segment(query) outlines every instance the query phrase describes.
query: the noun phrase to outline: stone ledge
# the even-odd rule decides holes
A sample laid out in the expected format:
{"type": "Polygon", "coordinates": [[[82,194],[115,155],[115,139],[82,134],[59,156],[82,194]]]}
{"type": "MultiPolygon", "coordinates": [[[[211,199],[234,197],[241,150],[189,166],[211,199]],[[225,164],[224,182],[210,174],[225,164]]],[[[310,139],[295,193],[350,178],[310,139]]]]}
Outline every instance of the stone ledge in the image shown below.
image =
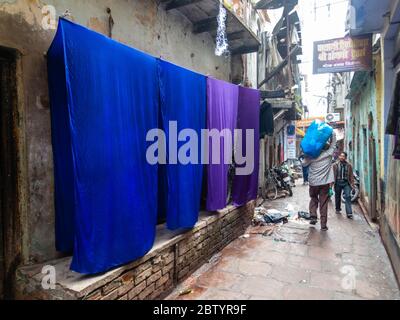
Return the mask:
{"type": "Polygon", "coordinates": [[[200,213],[198,222],[193,229],[172,231],[167,230],[164,225],[157,227],[157,235],[153,248],[142,258],[102,274],[91,276],[78,274],[70,270],[71,257],[63,258],[32,266],[21,267],[17,271],[17,283],[16,298],[21,299],[103,299],[134,298],[143,299],[147,297],[154,298],[173,288],[176,283],[189,275],[205,262],[208,257],[224,247],[231,241],[240,236],[251,222],[254,210],[255,201],[251,201],[246,205],[238,208],[230,206],[223,210],[214,213],[204,212],[200,213]],[[56,288],[51,290],[44,290],[41,285],[43,277],[42,268],[47,265],[54,266],[56,271],[56,288]],[[225,227],[228,231],[230,241],[226,241],[227,237],[219,231],[225,227]],[[184,247],[185,253],[177,257],[178,248],[184,247]],[[240,223],[243,228],[232,228],[233,223],[240,223]]]}

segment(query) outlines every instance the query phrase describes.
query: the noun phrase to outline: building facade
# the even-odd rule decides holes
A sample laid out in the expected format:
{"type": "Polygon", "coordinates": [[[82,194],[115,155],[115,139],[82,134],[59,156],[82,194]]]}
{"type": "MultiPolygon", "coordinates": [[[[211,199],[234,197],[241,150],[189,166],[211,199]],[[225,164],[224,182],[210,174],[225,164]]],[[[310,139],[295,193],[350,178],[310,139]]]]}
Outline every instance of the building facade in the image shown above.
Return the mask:
{"type": "Polygon", "coordinates": [[[48,90],[46,53],[55,34],[59,17],[64,17],[122,43],[197,72],[230,82],[241,83],[248,79],[253,87],[257,87],[257,54],[262,44],[258,36],[263,31],[268,19],[266,12],[254,10],[250,1],[225,1],[224,5],[228,12],[227,33],[231,54],[216,57],[215,48],[216,17],[221,1],[208,0],[198,1],[144,1],[140,0],[118,1],[101,0],[91,1],[59,0],[39,1],[16,0],[12,1],[0,1],[0,50],[2,105],[2,127],[2,177],[3,191],[1,197],[2,209],[1,222],[5,227],[1,239],[7,239],[1,243],[0,291],[3,296],[3,283],[11,283],[16,269],[20,266],[41,263],[61,257],[55,249],[54,220],[54,186],[49,97],[48,90]]]}
{"type": "Polygon", "coordinates": [[[399,129],[398,112],[399,106],[397,96],[400,63],[400,36],[398,23],[400,15],[400,2],[393,0],[384,0],[379,2],[362,0],[351,0],[350,5],[348,27],[350,35],[375,34],[379,39],[379,49],[375,47],[375,69],[373,74],[369,74],[362,80],[363,76],[359,74],[353,79],[354,85],[361,82],[366,86],[360,98],[359,103],[364,105],[362,113],[358,122],[353,119],[355,123],[351,122],[347,125],[353,129],[353,141],[359,141],[365,144],[360,146],[359,150],[364,150],[365,155],[355,160],[359,163],[362,159],[366,161],[365,167],[366,183],[374,183],[370,188],[374,188],[375,180],[379,180],[376,185],[376,190],[368,190],[369,187],[364,187],[367,201],[371,202],[371,194],[378,194],[377,212],[374,211],[374,201],[369,204],[369,216],[379,219],[380,232],[398,278],[400,278],[400,162],[395,156],[398,143],[396,139],[396,128],[398,136],[399,129]],[[374,177],[366,170],[377,171],[374,177]],[[376,154],[376,159],[368,157],[372,150],[372,155],[376,154]],[[376,57],[378,49],[381,55],[376,57]],[[356,138],[355,134],[362,134],[356,138]]]}
{"type": "Polygon", "coordinates": [[[366,71],[358,71],[353,75],[348,97],[351,105],[347,109],[349,115],[346,120],[349,124],[346,134],[346,148],[348,151],[350,161],[354,164],[354,169],[358,171],[361,179],[361,198],[366,209],[371,219],[377,221],[380,212],[382,212],[382,200],[380,173],[381,169],[380,146],[382,142],[380,135],[382,124],[380,120],[381,110],[381,94],[380,85],[382,77],[381,68],[381,53],[378,46],[373,57],[374,70],[370,72],[366,71]]]}

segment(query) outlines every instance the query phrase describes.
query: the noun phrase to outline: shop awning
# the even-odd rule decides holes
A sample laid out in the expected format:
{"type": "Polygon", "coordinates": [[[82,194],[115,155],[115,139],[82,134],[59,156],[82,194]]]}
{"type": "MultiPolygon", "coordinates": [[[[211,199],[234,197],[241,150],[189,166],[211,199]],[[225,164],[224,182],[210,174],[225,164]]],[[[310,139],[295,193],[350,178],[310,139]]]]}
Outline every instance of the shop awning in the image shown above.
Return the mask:
{"type": "Polygon", "coordinates": [[[296,128],[296,135],[300,136],[301,137],[305,137],[305,132],[302,130],[298,128],[296,128]]]}
{"type": "Polygon", "coordinates": [[[350,90],[347,96],[346,95],[346,99],[351,100],[356,96],[357,96],[362,89],[365,83],[368,79],[368,76],[369,72],[365,71],[358,71],[356,72],[355,72],[352,80],[350,86],[350,90]]]}
{"type": "MultiPolygon", "coordinates": [[[[193,25],[193,33],[198,34],[208,32],[214,38],[216,37],[217,23],[217,17],[219,12],[220,0],[160,0],[165,6],[165,10],[179,10],[193,25]]],[[[233,10],[224,5],[227,11],[227,35],[230,53],[233,55],[250,53],[258,51],[261,44],[260,40],[254,32],[235,14],[233,10]]]]}
{"type": "Polygon", "coordinates": [[[296,126],[300,128],[307,128],[316,120],[318,120],[325,121],[325,117],[321,116],[323,117],[313,117],[301,120],[296,122],[296,126]]]}

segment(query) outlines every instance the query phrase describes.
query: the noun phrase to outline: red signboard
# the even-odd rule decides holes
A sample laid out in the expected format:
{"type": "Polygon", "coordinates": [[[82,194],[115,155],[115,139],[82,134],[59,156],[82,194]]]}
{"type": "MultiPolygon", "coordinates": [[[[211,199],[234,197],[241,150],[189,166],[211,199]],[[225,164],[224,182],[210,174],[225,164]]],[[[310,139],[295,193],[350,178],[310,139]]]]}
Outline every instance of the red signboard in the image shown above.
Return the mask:
{"type": "Polygon", "coordinates": [[[358,36],[341,38],[314,42],[314,74],[346,72],[365,70],[372,70],[372,34],[358,36]]]}

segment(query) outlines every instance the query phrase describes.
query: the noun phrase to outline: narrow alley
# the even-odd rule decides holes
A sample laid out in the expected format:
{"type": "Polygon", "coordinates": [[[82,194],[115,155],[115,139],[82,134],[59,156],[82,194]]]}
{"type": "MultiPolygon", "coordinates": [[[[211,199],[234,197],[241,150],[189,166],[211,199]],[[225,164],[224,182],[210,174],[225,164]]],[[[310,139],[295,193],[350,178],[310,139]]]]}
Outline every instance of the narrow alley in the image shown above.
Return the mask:
{"type": "MultiPolygon", "coordinates": [[[[368,224],[358,206],[354,206],[355,211],[354,220],[347,219],[345,215],[336,215],[331,201],[329,207],[328,232],[321,232],[319,224],[312,228],[306,220],[290,219],[288,223],[280,226],[268,237],[258,233],[259,227],[249,227],[247,235],[235,240],[185,281],[169,295],[168,300],[245,300],[249,299],[254,300],[319,300],[400,299],[400,294],[389,259],[376,229],[368,224]]],[[[308,210],[308,186],[303,186],[298,182],[293,197],[264,202],[262,206],[284,211],[289,202],[297,211],[308,210]]]]}
{"type": "Polygon", "coordinates": [[[260,305],[264,313],[265,300],[400,300],[400,0],[105,0],[87,1],[65,0],[0,0],[0,300],[154,301],[147,315],[160,316],[221,316],[252,316],[253,305],[260,305]],[[199,300],[207,300],[205,305],[219,308],[196,313],[188,305],[203,306],[199,300]],[[235,300],[213,304],[210,300],[235,300]]]}

